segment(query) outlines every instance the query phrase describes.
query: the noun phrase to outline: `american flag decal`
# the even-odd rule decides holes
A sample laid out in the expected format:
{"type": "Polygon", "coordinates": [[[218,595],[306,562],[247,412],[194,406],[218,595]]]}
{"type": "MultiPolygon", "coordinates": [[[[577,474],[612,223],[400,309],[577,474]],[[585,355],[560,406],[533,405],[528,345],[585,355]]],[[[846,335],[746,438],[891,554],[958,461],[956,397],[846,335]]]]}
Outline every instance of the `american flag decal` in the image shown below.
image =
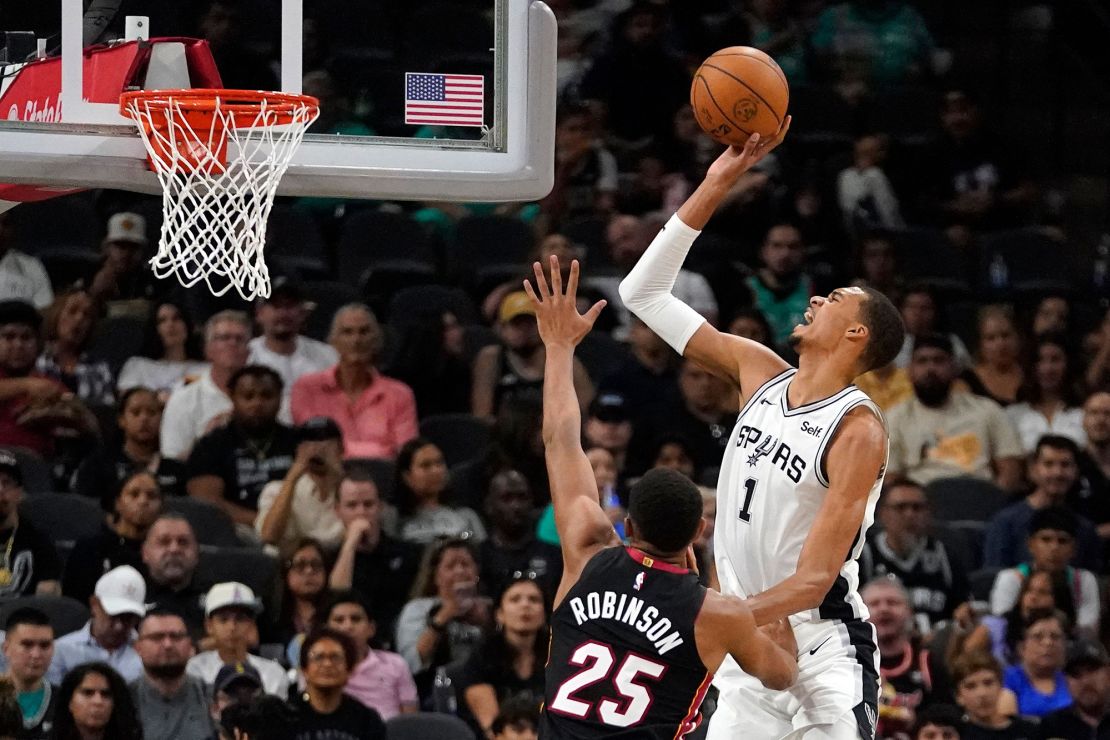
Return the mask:
{"type": "Polygon", "coordinates": [[[405,74],[405,124],[421,125],[483,126],[484,94],[484,77],[480,75],[413,73],[405,74]]]}

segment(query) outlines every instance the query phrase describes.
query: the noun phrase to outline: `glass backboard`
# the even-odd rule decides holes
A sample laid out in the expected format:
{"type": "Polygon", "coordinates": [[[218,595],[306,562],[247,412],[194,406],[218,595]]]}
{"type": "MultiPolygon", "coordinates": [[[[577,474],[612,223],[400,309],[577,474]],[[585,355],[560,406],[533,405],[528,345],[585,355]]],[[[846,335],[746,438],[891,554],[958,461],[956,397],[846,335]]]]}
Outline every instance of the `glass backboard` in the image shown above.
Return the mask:
{"type": "Polygon", "coordinates": [[[146,168],[144,150],[131,122],[119,115],[118,94],[126,90],[210,86],[304,92],[321,98],[321,113],[282,181],[280,194],[402,199],[521,200],[541,198],[552,185],[555,93],[555,21],[549,9],[539,0],[199,0],[190,3],[147,0],[43,0],[6,5],[0,19],[0,46],[6,49],[0,68],[0,183],[76,187],[103,187],[157,193],[157,180],[146,168]]]}

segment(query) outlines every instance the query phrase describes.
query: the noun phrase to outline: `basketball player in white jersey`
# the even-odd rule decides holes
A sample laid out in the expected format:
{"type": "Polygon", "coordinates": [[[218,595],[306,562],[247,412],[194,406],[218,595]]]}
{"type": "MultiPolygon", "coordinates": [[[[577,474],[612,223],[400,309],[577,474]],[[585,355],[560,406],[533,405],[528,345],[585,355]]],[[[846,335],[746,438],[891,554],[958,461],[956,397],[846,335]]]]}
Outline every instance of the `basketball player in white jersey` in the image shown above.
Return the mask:
{"type": "Polygon", "coordinates": [[[789,117],[777,135],[764,142],[753,135],[742,150],[732,146],[712,164],[703,182],[666,225],[619,288],[627,307],[680,353],[734,384],[744,403],[721,464],[714,548],[721,592],[745,597],[759,625],[789,616],[799,645],[799,678],[789,690],[769,691],[727,659],[714,678],[721,696],[707,736],[712,740],[731,738],[833,740],[874,737],[878,688],[878,657],[873,630],[858,591],[858,557],[880,493],[889,439],[879,409],[851,383],[858,375],[892,361],[901,346],[904,330],[897,310],[883,295],[869,289],[839,288],[826,297],[815,296],[791,339],[800,356],[797,370],[759,343],[719,332],[670,293],[674,280],[695,238],[741,175],[781,142],[789,126],[789,117]]]}

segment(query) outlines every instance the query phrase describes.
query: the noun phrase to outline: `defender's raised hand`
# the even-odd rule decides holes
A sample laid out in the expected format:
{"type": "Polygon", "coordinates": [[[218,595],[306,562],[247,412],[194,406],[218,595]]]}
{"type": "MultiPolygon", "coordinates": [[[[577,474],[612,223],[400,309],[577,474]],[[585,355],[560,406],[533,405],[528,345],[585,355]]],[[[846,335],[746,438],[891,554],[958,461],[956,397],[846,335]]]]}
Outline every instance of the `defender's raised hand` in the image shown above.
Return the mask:
{"type": "Polygon", "coordinates": [[[607,301],[601,300],[596,303],[584,314],[578,313],[576,297],[579,275],[579,262],[572,259],[568,281],[564,294],[558,259],[554,254],[550,259],[550,284],[539,261],[533,264],[537,288],[533,289],[530,282],[524,281],[523,286],[535,309],[540,337],[546,346],[564,345],[575,346],[589,333],[607,301]]]}

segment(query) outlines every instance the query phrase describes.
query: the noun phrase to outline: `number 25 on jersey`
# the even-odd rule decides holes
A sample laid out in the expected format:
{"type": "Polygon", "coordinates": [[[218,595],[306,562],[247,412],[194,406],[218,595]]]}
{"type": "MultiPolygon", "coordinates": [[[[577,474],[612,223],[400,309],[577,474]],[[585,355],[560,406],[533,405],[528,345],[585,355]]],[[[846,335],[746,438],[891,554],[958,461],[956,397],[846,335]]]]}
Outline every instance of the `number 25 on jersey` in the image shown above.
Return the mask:
{"type": "Polygon", "coordinates": [[[658,681],[666,671],[666,666],[631,653],[627,655],[616,671],[612,673],[616,660],[612,648],[604,644],[592,641],[581,644],[570,657],[571,664],[584,668],[564,682],[559,688],[548,710],[584,720],[595,707],[598,718],[604,724],[617,727],[630,727],[642,721],[653,703],[652,692],[637,679],[645,678],[658,681]],[[601,697],[594,707],[590,702],[574,697],[575,693],[610,677],[617,694],[617,698],[601,697]]]}

